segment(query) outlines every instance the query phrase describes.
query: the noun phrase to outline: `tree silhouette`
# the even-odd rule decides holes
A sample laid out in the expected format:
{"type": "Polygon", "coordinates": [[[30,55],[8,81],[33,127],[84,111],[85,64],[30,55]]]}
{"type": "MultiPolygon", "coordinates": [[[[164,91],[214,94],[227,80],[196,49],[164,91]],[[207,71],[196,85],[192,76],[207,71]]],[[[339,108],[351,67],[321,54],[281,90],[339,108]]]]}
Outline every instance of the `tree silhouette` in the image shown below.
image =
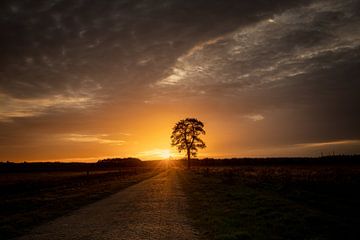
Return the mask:
{"type": "Polygon", "coordinates": [[[186,150],[187,157],[188,161],[188,168],[190,168],[190,162],[191,156],[195,157],[197,153],[198,149],[202,149],[206,147],[204,141],[198,137],[202,134],[206,135],[204,129],[204,124],[200,121],[195,118],[188,118],[178,121],[173,128],[171,139],[171,145],[176,146],[179,152],[186,150]]]}

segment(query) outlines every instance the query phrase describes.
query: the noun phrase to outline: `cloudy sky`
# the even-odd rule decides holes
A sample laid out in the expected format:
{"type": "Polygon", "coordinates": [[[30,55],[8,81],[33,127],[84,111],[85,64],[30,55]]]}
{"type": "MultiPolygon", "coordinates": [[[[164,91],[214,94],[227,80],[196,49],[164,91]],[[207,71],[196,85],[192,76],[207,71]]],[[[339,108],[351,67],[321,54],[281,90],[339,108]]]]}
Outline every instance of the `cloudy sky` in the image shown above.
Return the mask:
{"type": "Polygon", "coordinates": [[[109,0],[105,1],[85,0],[5,0],[0,3],[1,52],[0,59],[0,161],[33,161],[37,160],[90,161],[106,157],[123,157],[132,156],[148,159],[166,158],[170,155],[178,157],[170,146],[171,127],[179,120],[186,117],[196,117],[204,122],[207,133],[204,139],[209,147],[200,152],[200,157],[269,156],[317,156],[322,153],[360,153],[360,1],[351,0],[278,1],[196,0],[192,1],[174,0],[109,0]]]}

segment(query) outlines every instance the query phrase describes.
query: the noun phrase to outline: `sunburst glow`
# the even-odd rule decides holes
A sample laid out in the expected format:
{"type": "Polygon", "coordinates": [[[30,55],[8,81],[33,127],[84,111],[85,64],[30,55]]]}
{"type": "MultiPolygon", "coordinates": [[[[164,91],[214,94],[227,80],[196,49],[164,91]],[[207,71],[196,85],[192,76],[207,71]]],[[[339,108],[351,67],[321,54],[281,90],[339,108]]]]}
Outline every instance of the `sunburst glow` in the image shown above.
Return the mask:
{"type": "Polygon", "coordinates": [[[157,159],[169,159],[174,157],[178,157],[178,154],[169,149],[153,149],[145,151],[139,153],[138,156],[139,157],[143,159],[150,159],[152,160],[157,159]]]}
{"type": "Polygon", "coordinates": [[[169,159],[171,156],[171,151],[169,150],[163,150],[163,151],[159,153],[159,156],[164,159],[169,159]]]}

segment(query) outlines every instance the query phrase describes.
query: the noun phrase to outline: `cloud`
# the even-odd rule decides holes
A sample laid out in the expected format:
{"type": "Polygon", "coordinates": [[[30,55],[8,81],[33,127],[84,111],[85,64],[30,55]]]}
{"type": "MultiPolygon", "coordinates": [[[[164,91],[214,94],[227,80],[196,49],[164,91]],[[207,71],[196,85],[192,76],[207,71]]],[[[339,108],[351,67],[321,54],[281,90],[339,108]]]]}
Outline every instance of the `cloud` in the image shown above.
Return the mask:
{"type": "Polygon", "coordinates": [[[335,141],[321,142],[309,143],[297,144],[294,146],[299,147],[310,148],[327,147],[345,145],[360,145],[360,140],[337,140],[335,141]]]}
{"type": "Polygon", "coordinates": [[[181,87],[197,88],[209,86],[215,88],[228,89],[232,91],[250,88],[260,88],[266,84],[273,82],[281,82],[290,81],[299,77],[308,76],[315,71],[333,68],[342,62],[347,62],[353,60],[355,52],[360,49],[360,31],[357,27],[360,23],[360,18],[356,13],[355,1],[316,1],[309,5],[287,10],[280,14],[275,15],[270,19],[265,19],[259,22],[245,27],[241,27],[235,31],[217,38],[200,43],[178,58],[173,67],[170,75],[158,81],[159,86],[174,85],[181,87]]]}
{"type": "Polygon", "coordinates": [[[52,90],[53,87],[46,82],[40,82],[24,81],[16,82],[15,85],[18,85],[18,90],[12,89],[16,92],[7,91],[4,87],[1,92],[1,84],[0,87],[0,100],[1,104],[0,113],[0,121],[8,121],[17,118],[33,117],[45,114],[51,112],[62,112],[75,109],[87,109],[93,107],[102,103],[104,95],[100,93],[102,86],[98,83],[89,78],[79,80],[76,87],[70,84],[63,88],[52,90]],[[25,94],[21,94],[21,92],[25,92],[25,94]]]}
{"type": "Polygon", "coordinates": [[[280,1],[269,3],[259,0],[254,0],[252,4],[231,0],[220,3],[214,0],[186,2],[177,0],[163,2],[155,1],[134,1],[128,0],[120,1],[112,0],[91,3],[87,0],[76,1],[71,3],[60,0],[43,2],[30,2],[19,0],[5,1],[0,11],[3,34],[0,43],[4,48],[0,57],[3,72],[0,76],[0,87],[4,93],[19,97],[37,97],[49,94],[58,94],[69,87],[76,89],[83,78],[89,77],[102,86],[117,99],[127,95],[121,93],[145,88],[156,81],[169,71],[172,64],[179,56],[198,52],[221,40],[221,35],[248,23],[259,19],[274,12],[302,2],[303,1],[280,1]]]}
{"type": "Polygon", "coordinates": [[[95,105],[96,101],[89,96],[71,96],[57,95],[48,97],[40,98],[21,99],[9,96],[10,95],[0,94],[0,100],[1,104],[0,113],[0,121],[10,121],[14,118],[18,118],[33,117],[41,115],[46,113],[50,111],[62,111],[66,109],[85,109],[95,105]]]}
{"type": "Polygon", "coordinates": [[[253,115],[246,115],[245,118],[249,119],[255,122],[264,120],[265,119],[263,115],[259,114],[255,114],[253,115]]]}
{"type": "Polygon", "coordinates": [[[127,141],[115,139],[111,139],[109,135],[107,134],[91,134],[93,135],[86,134],[82,134],[70,133],[72,134],[68,134],[62,135],[61,134],[60,139],[64,141],[78,142],[81,143],[93,143],[106,144],[118,146],[124,145],[123,144],[127,141]]]}

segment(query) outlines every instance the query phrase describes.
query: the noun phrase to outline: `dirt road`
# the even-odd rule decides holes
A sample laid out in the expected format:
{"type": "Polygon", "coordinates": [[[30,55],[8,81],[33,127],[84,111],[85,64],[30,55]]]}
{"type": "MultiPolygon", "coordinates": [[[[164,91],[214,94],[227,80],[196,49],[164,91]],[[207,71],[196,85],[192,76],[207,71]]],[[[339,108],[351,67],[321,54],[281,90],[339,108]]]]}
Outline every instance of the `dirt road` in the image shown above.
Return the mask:
{"type": "Polygon", "coordinates": [[[69,215],[59,218],[49,223],[34,229],[31,233],[20,238],[22,240],[32,240],[37,239],[41,240],[50,239],[54,240],[61,239],[70,240],[81,239],[85,240],[98,239],[126,240],[145,239],[150,239],[154,240],[163,239],[198,239],[196,232],[192,227],[185,215],[186,208],[187,208],[185,196],[179,185],[176,173],[172,171],[161,174],[130,187],[107,198],[82,208],[69,215]]]}

